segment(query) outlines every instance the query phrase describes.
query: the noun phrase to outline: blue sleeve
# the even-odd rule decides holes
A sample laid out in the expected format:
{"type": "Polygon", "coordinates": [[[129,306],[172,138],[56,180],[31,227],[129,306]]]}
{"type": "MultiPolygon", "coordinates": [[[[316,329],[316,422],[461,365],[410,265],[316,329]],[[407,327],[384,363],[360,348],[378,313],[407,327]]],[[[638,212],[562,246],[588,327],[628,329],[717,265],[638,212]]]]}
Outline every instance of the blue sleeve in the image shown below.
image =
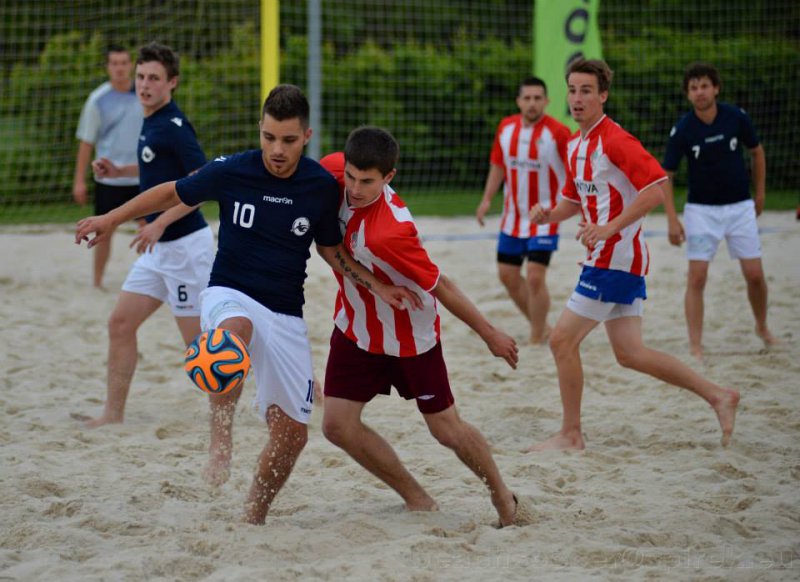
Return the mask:
{"type": "Polygon", "coordinates": [[[185,174],[188,174],[202,167],[206,162],[206,157],[202,149],[199,144],[194,128],[188,120],[184,119],[181,126],[169,124],[172,128],[172,132],[173,148],[182,165],[185,174]]]}
{"type": "Polygon", "coordinates": [[[675,172],[678,168],[684,151],[683,136],[677,124],[671,129],[662,164],[663,169],[670,172],[675,172]]]}
{"type": "Polygon", "coordinates": [[[752,149],[758,146],[760,142],[753,124],[749,117],[744,110],[739,109],[740,115],[740,137],[745,146],[749,149],[752,149]]]}
{"type": "Polygon", "coordinates": [[[335,246],[342,242],[342,236],[339,225],[338,216],[338,204],[339,194],[337,182],[331,178],[326,189],[325,196],[329,202],[322,215],[321,218],[314,231],[314,239],[317,244],[321,246],[335,246]]]}
{"type": "Polygon", "coordinates": [[[224,177],[226,165],[225,158],[218,158],[218,159],[203,166],[200,170],[193,174],[180,179],[176,183],[176,190],[179,197],[183,203],[189,206],[193,206],[208,200],[218,200],[216,194],[223,190],[217,186],[224,182],[224,177]]]}

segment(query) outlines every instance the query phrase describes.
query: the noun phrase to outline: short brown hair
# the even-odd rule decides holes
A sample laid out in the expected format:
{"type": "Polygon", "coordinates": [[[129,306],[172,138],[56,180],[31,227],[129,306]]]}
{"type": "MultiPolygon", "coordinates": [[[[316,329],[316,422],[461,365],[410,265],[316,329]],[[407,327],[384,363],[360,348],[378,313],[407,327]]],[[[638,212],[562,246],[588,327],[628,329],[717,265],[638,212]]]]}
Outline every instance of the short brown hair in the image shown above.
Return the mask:
{"type": "Polygon", "coordinates": [[[701,62],[696,62],[689,65],[685,70],[682,85],[683,93],[688,93],[688,88],[689,82],[693,79],[699,79],[706,77],[710,80],[713,86],[719,88],[721,87],[721,78],[719,73],[713,65],[701,62]]]}
{"type": "Polygon", "coordinates": [[[605,61],[598,59],[588,59],[578,58],[569,64],[565,77],[568,83],[570,74],[575,73],[584,73],[593,75],[597,78],[599,93],[608,92],[610,88],[613,76],[613,72],[605,61]]]}
{"type": "Polygon", "coordinates": [[[148,62],[158,62],[163,65],[166,71],[168,80],[180,75],[179,64],[179,56],[171,47],[157,42],[150,42],[139,49],[136,65],[148,62]]]}
{"type": "Polygon", "coordinates": [[[372,126],[362,126],[353,130],[348,136],[344,150],[344,156],[346,161],[362,171],[367,171],[375,168],[385,177],[395,168],[399,155],[399,146],[396,140],[387,130],[372,126]]]}
{"type": "Polygon", "coordinates": [[[295,118],[298,118],[303,128],[307,130],[309,126],[310,108],[309,103],[305,95],[299,87],[291,84],[280,84],[273,88],[265,100],[262,109],[262,120],[267,114],[278,121],[282,121],[295,118]]]}

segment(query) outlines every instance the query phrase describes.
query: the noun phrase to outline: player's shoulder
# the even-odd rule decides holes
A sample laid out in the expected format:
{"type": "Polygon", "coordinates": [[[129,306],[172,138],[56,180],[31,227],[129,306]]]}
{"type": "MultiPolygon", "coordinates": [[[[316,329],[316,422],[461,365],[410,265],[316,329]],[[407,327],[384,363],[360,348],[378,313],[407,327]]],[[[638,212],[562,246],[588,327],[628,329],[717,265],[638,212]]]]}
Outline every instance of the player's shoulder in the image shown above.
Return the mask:
{"type": "Polygon", "coordinates": [[[110,93],[114,89],[110,81],[106,81],[98,86],[91,92],[87,98],[87,102],[92,103],[97,103],[101,98],[110,93]]]}
{"type": "Polygon", "coordinates": [[[300,159],[297,171],[307,179],[319,181],[321,187],[332,187],[338,194],[338,182],[332,173],[315,160],[304,155],[300,159]]]}
{"type": "Polygon", "coordinates": [[[718,110],[720,114],[737,119],[745,119],[749,121],[750,117],[744,108],[738,106],[733,104],[723,103],[718,103],[718,110]]]}
{"type": "Polygon", "coordinates": [[[253,165],[254,161],[260,161],[261,155],[261,151],[257,149],[253,149],[229,154],[223,154],[218,156],[211,160],[210,164],[216,166],[228,168],[234,168],[253,165]]]}
{"type": "Polygon", "coordinates": [[[498,132],[507,127],[510,126],[521,123],[522,115],[518,113],[504,117],[498,124],[497,128],[498,132]]]}

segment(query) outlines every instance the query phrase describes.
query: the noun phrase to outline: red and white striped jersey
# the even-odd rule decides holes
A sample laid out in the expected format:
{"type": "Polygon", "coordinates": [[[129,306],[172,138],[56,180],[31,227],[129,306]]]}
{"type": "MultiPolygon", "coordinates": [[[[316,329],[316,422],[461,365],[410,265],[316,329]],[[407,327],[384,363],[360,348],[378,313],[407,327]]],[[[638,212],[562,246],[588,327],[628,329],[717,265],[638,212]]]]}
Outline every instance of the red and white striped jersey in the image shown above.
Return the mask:
{"type": "MultiPolygon", "coordinates": [[[[568,178],[562,194],[566,200],[581,204],[583,218],[586,222],[604,225],[618,216],[634,201],[641,191],[654,184],[668,179],[665,172],[653,156],[649,154],[638,140],[605,115],[582,137],[579,132],[568,144],[568,178]]],[[[594,247],[588,249],[585,265],[600,268],[618,270],[641,276],[647,275],[649,265],[649,252],[642,234],[642,217],[605,241],[601,241],[594,247]]]]}
{"type": "Polygon", "coordinates": [[[559,194],[565,183],[566,146],[571,134],[569,128],[548,115],[543,115],[541,119],[529,127],[524,127],[521,113],[502,119],[497,130],[490,158],[491,163],[504,169],[504,202],[500,228],[504,234],[519,238],[528,238],[536,236],[550,236],[558,234],[558,223],[537,225],[529,220],[529,209],[539,202],[544,208],[552,208],[556,206],[559,194]]]}
{"type": "Polygon", "coordinates": [[[421,310],[397,310],[366,289],[335,273],[339,286],[336,302],[334,320],[336,326],[362,349],[373,353],[404,357],[419,355],[433,348],[440,341],[440,322],[436,300],[430,292],[437,286],[440,274],[439,268],[432,262],[422,245],[412,216],[402,200],[389,186],[385,186],[383,194],[367,207],[351,208],[344,194],[344,158],[340,152],[324,157],[320,163],[338,179],[343,194],[340,206],[339,219],[343,229],[343,244],[355,259],[383,282],[408,287],[422,299],[424,306],[421,310]]]}

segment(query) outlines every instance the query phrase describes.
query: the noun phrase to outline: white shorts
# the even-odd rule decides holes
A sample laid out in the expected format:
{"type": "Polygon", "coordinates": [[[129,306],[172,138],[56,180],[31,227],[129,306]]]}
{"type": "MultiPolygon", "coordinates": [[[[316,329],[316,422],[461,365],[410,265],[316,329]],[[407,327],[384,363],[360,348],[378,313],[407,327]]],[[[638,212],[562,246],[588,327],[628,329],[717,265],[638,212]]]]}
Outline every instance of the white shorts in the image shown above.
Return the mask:
{"type": "Polygon", "coordinates": [[[213,286],[201,292],[201,329],[206,330],[218,327],[225,320],[232,317],[244,317],[251,321],[253,328],[253,336],[248,346],[256,387],[256,395],[253,405],[262,419],[266,421],[266,411],[272,405],[277,405],[289,416],[300,423],[307,424],[310,418],[313,402],[313,370],[310,345],[305,321],[299,317],[276,313],[239,291],[225,287],[213,286]]]}
{"type": "Polygon", "coordinates": [[[726,240],[730,259],[753,259],[761,257],[761,247],[757,225],[754,201],[751,199],[728,205],[708,205],[689,203],[685,205],[683,213],[687,248],[687,256],[688,260],[711,261],[714,257],[722,238],[726,240]]]}
{"type": "Polygon", "coordinates": [[[643,313],[643,307],[644,303],[642,298],[635,299],[631,305],[625,304],[606,302],[590,298],[576,292],[573,292],[567,303],[566,308],[578,315],[595,321],[602,322],[623,317],[641,317],[643,313]]]}
{"type": "Polygon", "coordinates": [[[122,286],[123,291],[149,296],[168,304],[174,316],[179,317],[199,316],[200,312],[199,294],[207,287],[216,250],[213,234],[210,227],[206,227],[176,240],[156,243],[152,251],[141,254],[132,266],[122,286]]]}

